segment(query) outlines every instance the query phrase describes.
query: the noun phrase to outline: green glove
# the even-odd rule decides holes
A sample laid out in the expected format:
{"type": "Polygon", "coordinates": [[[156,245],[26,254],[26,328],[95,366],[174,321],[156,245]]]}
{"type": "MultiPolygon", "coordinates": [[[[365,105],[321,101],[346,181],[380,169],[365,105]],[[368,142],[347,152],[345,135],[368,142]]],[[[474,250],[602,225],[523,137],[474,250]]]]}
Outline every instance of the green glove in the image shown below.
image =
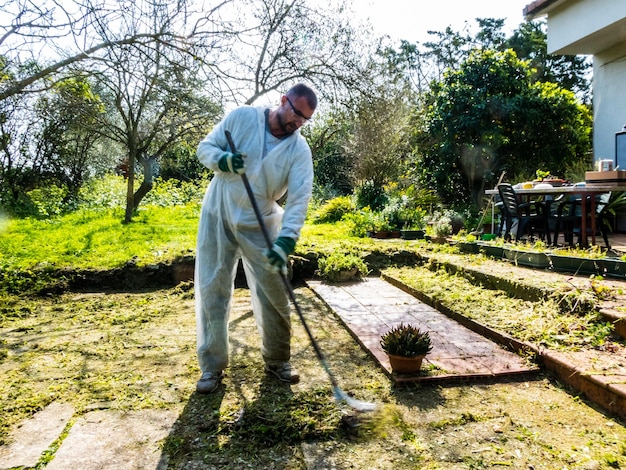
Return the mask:
{"type": "Polygon", "coordinates": [[[244,159],[246,156],[246,154],[237,152],[235,153],[225,152],[220,158],[218,162],[218,166],[221,171],[226,172],[230,172],[240,174],[240,175],[245,173],[245,163],[244,159]]]}
{"type": "Polygon", "coordinates": [[[287,237],[278,237],[271,249],[267,250],[266,255],[268,262],[268,268],[275,273],[281,272],[284,276],[288,274],[287,265],[288,256],[294,251],[296,243],[294,239],[287,237]]]}

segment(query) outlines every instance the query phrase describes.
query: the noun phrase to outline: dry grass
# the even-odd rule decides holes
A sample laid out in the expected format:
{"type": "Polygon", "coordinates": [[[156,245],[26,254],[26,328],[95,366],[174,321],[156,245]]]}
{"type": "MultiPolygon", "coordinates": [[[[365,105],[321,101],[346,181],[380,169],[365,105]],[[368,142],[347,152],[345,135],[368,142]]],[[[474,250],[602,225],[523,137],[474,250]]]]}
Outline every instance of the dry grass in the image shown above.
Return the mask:
{"type": "Polygon", "coordinates": [[[54,400],[72,402],[79,414],[94,407],[124,409],[163,408],[177,410],[180,416],[163,446],[170,457],[170,468],[259,468],[302,469],[316,465],[320,468],[396,469],[533,468],[616,468],[626,465],[626,429],[546,377],[535,381],[429,387],[396,388],[309,289],[299,288],[295,292],[307,319],[343,389],[360,399],[381,403],[380,411],[353,429],[333,400],[330,386],[300,323],[294,318],[293,362],[303,376],[302,382],[290,388],[264,376],[258,340],[246,290],[238,290],[230,324],[232,360],[222,387],[209,397],[193,393],[198,373],[195,355],[195,331],[191,289],[187,285],[168,290],[132,293],[70,293],[51,298],[17,299],[5,305],[1,322],[0,404],[2,411],[0,439],[7,441],[10,428],[54,400]]]}

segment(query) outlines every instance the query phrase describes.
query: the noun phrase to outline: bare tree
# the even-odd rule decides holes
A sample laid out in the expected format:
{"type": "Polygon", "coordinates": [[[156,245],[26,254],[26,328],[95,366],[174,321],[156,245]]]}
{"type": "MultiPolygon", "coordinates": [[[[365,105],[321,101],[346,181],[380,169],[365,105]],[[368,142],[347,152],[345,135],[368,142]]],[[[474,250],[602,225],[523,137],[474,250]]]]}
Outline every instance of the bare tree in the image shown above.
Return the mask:
{"type": "Polygon", "coordinates": [[[100,132],[125,148],[128,168],[128,186],[125,221],[130,222],[133,210],[137,208],[145,195],[152,187],[155,163],[159,157],[175,144],[190,139],[197,140],[221,113],[221,108],[198,91],[198,82],[193,78],[195,68],[180,57],[174,58],[167,48],[139,48],[135,45],[110,51],[106,67],[96,74],[102,97],[110,107],[107,121],[103,123],[100,132]],[[140,164],[143,169],[143,180],[135,191],[135,164],[140,164]]]}
{"type": "Polygon", "coordinates": [[[108,2],[96,0],[5,0],[0,6],[0,56],[3,60],[2,67],[18,69],[28,63],[45,64],[18,78],[9,79],[5,76],[0,79],[0,101],[19,93],[40,91],[48,87],[60,72],[67,74],[68,68],[81,62],[105,56],[108,50],[131,45],[149,47],[158,44],[194,55],[200,49],[212,46],[224,33],[212,19],[218,11],[234,0],[221,0],[207,10],[194,10],[183,0],[171,3],[167,2],[123,0],[108,2]]]}
{"type": "Polygon", "coordinates": [[[115,111],[107,121],[93,130],[123,146],[127,154],[129,173],[126,213],[127,221],[151,185],[154,161],[170,146],[201,129],[205,132],[218,111],[215,103],[227,106],[237,103],[252,103],[271,92],[281,92],[296,81],[309,81],[331,102],[368,90],[367,42],[350,24],[350,10],[338,0],[325,5],[311,0],[219,0],[197,6],[193,0],[167,2],[153,0],[6,0],[0,6],[1,17],[13,19],[0,26],[1,65],[4,70],[21,70],[20,74],[3,74],[0,80],[0,103],[15,96],[44,90],[75,73],[91,75],[97,82],[102,99],[115,111]],[[143,165],[143,184],[135,191],[135,163],[143,165]],[[200,71],[204,81],[196,80],[200,71]]]}
{"type": "Polygon", "coordinates": [[[367,58],[373,50],[370,38],[352,24],[354,15],[350,8],[351,2],[331,0],[325,3],[308,0],[244,0],[223,11],[231,20],[224,23],[231,25],[228,46],[215,51],[205,62],[219,82],[219,87],[227,100],[234,103],[251,104],[267,94],[283,92],[296,81],[306,81],[313,84],[329,100],[334,101],[352,93],[360,93],[367,89],[366,68],[367,58]]]}

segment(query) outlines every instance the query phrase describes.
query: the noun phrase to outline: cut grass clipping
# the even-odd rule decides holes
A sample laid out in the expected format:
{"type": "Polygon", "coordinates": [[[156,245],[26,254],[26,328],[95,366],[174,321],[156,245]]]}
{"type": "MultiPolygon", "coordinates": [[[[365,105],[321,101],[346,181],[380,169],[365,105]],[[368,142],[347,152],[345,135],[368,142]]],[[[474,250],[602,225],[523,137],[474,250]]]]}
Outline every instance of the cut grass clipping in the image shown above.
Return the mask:
{"type": "Polygon", "coordinates": [[[386,270],[385,274],[400,281],[456,312],[462,312],[467,317],[496,330],[505,332],[521,341],[530,342],[559,350],[577,349],[583,347],[597,347],[602,345],[614,327],[608,322],[604,321],[598,311],[592,308],[589,302],[576,302],[572,297],[575,293],[555,295],[541,302],[533,302],[512,297],[504,291],[473,284],[462,276],[448,273],[445,269],[433,264],[418,268],[395,268],[386,270]],[[575,304],[579,307],[570,311],[575,304]]]}

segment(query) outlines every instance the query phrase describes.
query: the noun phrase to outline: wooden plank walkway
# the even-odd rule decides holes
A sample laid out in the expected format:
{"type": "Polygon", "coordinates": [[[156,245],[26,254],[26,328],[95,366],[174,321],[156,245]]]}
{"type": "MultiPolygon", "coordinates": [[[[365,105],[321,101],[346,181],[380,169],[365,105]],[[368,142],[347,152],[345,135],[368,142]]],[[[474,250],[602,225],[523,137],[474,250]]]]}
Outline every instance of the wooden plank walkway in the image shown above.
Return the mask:
{"type": "Polygon", "coordinates": [[[328,307],[333,310],[360,345],[367,350],[383,369],[396,383],[419,382],[441,382],[502,377],[506,378],[537,373],[539,368],[496,343],[468,329],[449,317],[382,279],[371,277],[359,282],[332,284],[311,280],[306,283],[328,307]],[[425,357],[420,375],[401,375],[393,374],[386,354],[379,345],[381,335],[401,323],[410,323],[430,333],[434,349],[425,357]]]}

